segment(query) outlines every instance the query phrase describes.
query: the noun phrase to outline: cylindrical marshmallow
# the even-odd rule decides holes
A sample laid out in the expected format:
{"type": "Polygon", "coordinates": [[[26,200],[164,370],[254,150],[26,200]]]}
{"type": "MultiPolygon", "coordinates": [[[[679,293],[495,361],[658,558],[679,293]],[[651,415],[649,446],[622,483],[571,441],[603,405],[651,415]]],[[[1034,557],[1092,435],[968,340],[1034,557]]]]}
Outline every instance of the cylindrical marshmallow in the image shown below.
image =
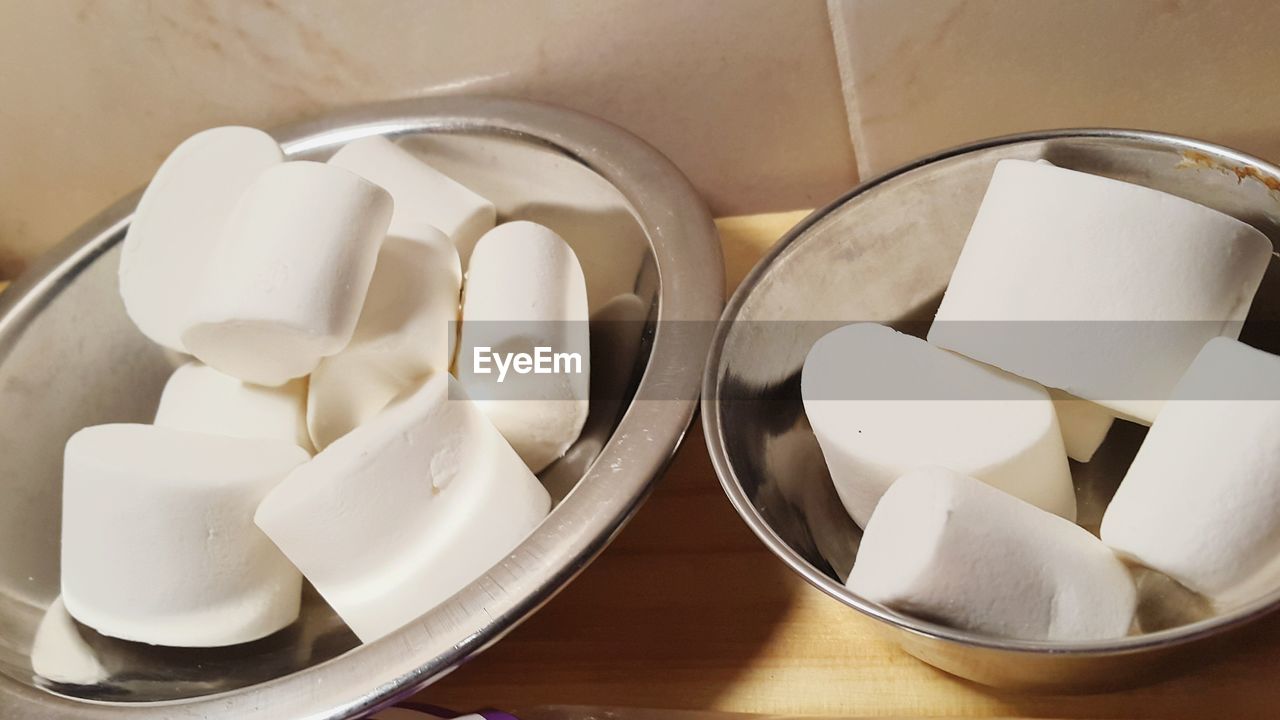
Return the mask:
{"type": "Polygon", "coordinates": [[[355,333],[345,349],[322,360],[311,376],[306,418],[314,444],[321,449],[373,416],[395,397],[419,383],[434,371],[449,372],[460,303],[461,269],[456,248],[442,232],[424,225],[403,237],[389,236],[384,242],[355,333]]]}
{"type": "Polygon", "coordinates": [[[311,462],[299,467],[265,498],[257,512],[256,522],[297,566],[362,641],[369,642],[400,628],[444,601],[506,557],[548,513],[551,497],[448,373],[437,373],[419,388],[321,451],[311,462]]]}
{"type": "Polygon", "coordinates": [[[1223,610],[1246,603],[1280,589],[1280,357],[1220,337],[1207,343],[1155,421],[1106,512],[1101,527],[1101,538],[1119,553],[1169,575],[1186,586],[1209,597],[1223,610]]]}
{"type": "Polygon", "coordinates": [[[171,375],[164,388],[155,418],[154,425],[181,430],[234,437],[284,440],[297,445],[310,453],[314,451],[306,425],[307,380],[301,379],[293,380],[280,387],[265,387],[247,383],[198,362],[190,362],[180,367],[171,375]]]}
{"type": "Polygon", "coordinates": [[[919,469],[898,479],[883,496],[865,531],[847,587],[862,597],[906,613],[962,629],[1010,638],[1056,641],[1086,641],[1122,637],[1130,630],[1136,607],[1136,591],[1127,569],[1101,542],[1080,527],[964,475],[937,467],[919,469]]]}
{"type": "Polygon", "coordinates": [[[1217,335],[1236,337],[1272,254],[1272,244],[1260,231],[1226,214],[1153,189],[1049,165],[1018,160],[999,161],[928,336],[930,342],[1107,407],[1119,415],[1149,424],[1203,344],[1217,335]]]}
{"type": "Polygon", "coordinates": [[[469,394],[534,472],[539,472],[566,452],[580,433],[587,416],[590,374],[589,317],[584,274],[572,249],[549,228],[523,221],[502,224],[482,237],[471,258],[464,293],[462,328],[456,374],[469,394]]]}
{"type": "Polygon", "coordinates": [[[145,425],[120,424],[90,427],[78,432],[67,442],[64,467],[62,543],[62,597],[70,615],[105,635],[138,642],[179,647],[225,646],[256,640],[291,624],[299,614],[301,575],[252,523],[257,504],[286,474],[309,459],[306,452],[291,442],[223,437],[145,425]]]}
{"type": "Polygon", "coordinates": [[[1079,462],[1089,462],[1105,439],[1115,419],[1114,414],[1107,408],[1092,402],[1074,397],[1060,390],[1050,389],[1049,393],[1055,408],[1065,447],[1068,457],[1079,462]]]}
{"type": "Polygon", "coordinates": [[[802,372],[801,392],[807,417],[818,440],[839,496],[853,519],[864,528],[878,500],[896,478],[917,467],[937,464],[970,475],[1053,513],[1074,521],[1076,509],[1074,490],[1055,411],[1046,391],[1033,383],[944,350],[881,325],[860,322],[830,332],[811,347],[802,372]]]}
{"type": "Polygon", "coordinates": [[[344,168],[386,189],[394,197],[395,207],[388,235],[404,238],[427,238],[417,233],[426,226],[435,227],[449,236],[465,262],[480,237],[494,226],[496,214],[494,204],[421,160],[410,152],[382,136],[374,136],[350,142],[333,155],[329,163],[344,168]]]}
{"type": "Polygon", "coordinates": [[[201,132],[184,141],[165,160],[143,194],[132,219],[122,247],[119,270],[119,286],[125,309],[138,328],[153,341],[179,352],[187,351],[181,339],[214,246],[222,229],[243,192],[262,172],[283,162],[283,154],[274,139],[259,130],[243,127],[221,127],[201,132]]]}
{"type": "Polygon", "coordinates": [[[210,259],[207,276],[183,339],[187,349],[204,363],[243,380],[274,387],[311,372],[322,358],[344,349],[354,332],[392,211],[392,199],[383,189],[337,166],[311,162],[289,162],[265,171],[245,192],[226,225],[210,259]]]}

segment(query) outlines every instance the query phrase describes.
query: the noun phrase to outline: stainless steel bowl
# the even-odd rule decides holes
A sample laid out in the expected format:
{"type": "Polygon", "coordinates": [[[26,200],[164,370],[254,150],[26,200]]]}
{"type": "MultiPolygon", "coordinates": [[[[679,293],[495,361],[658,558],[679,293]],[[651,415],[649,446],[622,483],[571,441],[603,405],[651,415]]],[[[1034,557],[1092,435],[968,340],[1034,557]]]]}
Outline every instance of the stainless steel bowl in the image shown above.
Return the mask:
{"type": "Polygon", "coordinates": [[[722,261],[716,230],[703,204],[680,172],[654,149],[613,125],[573,112],[526,102],[492,98],[438,98],[359,107],[275,133],[291,158],[322,159],[346,141],[380,133],[394,138],[497,202],[500,218],[541,220],[565,236],[584,263],[593,315],[592,409],[585,432],[567,456],[541,475],[557,504],[548,519],[504,561],[444,604],[384,639],[362,646],[313,592],[307,594],[302,620],[284,632],[248,645],[214,650],[176,650],[113,641],[75,627],[108,676],[86,686],[54,682],[33,673],[31,656],[38,623],[58,593],[61,453],[66,438],[80,427],[104,422],[149,421],[167,373],[181,360],[149,343],[128,321],[115,289],[118,247],[138,197],[127,197],[78,231],[0,296],[0,717],[39,720],[58,718],[143,718],[330,719],[356,717],[419,689],[493,643],[563,587],[603,549],[640,505],[676,449],[691,419],[709,335],[691,336],[678,328],[712,322],[723,305],[722,261]]]}
{"type": "MultiPolygon", "coordinates": [[[[830,329],[854,321],[884,322],[921,333],[932,318],[997,160],[1043,158],[1065,167],[1137,183],[1179,195],[1250,222],[1280,245],[1280,168],[1231,150],[1199,141],[1148,132],[1099,129],[1053,131],[993,139],[933,155],[869,181],[802,221],[757,265],[730,300],[715,334],[703,383],[703,425],[714,466],[733,505],[761,540],[798,574],[831,597],[879,621],[907,652],[948,672],[993,686],[1052,691],[1088,691],[1120,686],[1155,677],[1181,660],[1197,658],[1235,629],[1280,606],[1280,594],[1217,618],[1183,614],[1149,619],[1165,629],[1109,642],[1072,644],[1021,642],[964,632],[905,615],[856,595],[844,587],[862,533],[842,509],[802,409],[798,382],[803,361],[811,345],[830,329]]],[[[1073,464],[1082,524],[1095,527],[1146,430],[1121,422],[1091,464],[1073,464]]],[[[1280,347],[1276,320],[1280,312],[1280,274],[1272,263],[1241,339],[1274,352],[1280,347]]],[[[1174,590],[1156,588],[1155,577],[1145,577],[1143,591],[1160,605],[1174,590]]]]}

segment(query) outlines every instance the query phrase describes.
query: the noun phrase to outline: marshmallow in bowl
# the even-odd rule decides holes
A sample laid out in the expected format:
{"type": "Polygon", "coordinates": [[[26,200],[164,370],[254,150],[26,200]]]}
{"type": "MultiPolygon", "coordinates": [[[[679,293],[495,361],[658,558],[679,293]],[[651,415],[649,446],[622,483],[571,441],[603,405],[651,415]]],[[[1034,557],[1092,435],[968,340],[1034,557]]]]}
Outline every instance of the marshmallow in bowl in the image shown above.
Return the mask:
{"type": "Polygon", "coordinates": [[[589,315],[584,273],[572,249],[550,229],[529,221],[504,223],[485,235],[477,245],[469,265],[464,295],[461,336],[456,364],[458,377],[467,392],[534,472],[538,472],[563,455],[578,437],[587,418],[590,368],[589,315]],[[515,363],[522,354],[537,363],[540,356],[547,372],[538,372],[539,366],[526,364],[526,373],[515,363]],[[507,370],[500,363],[507,358],[507,370]]]}
{"type": "Polygon", "coordinates": [[[896,478],[919,466],[938,465],[954,468],[1051,512],[1074,521],[1076,509],[1073,485],[1054,407],[1046,391],[1038,385],[877,324],[859,323],[841,327],[820,338],[811,348],[802,371],[801,390],[805,411],[820,445],[835,487],[848,513],[864,528],[878,500],[896,478]]]}
{"type": "Polygon", "coordinates": [[[143,425],[121,424],[88,427],[72,436],[65,449],[62,538],[62,598],[69,614],[106,636],[145,643],[178,647],[224,646],[252,641],[280,630],[298,618],[302,576],[253,524],[254,511],[267,492],[309,456],[291,441],[235,438],[143,425]]]}
{"type": "Polygon", "coordinates": [[[311,372],[323,357],[340,352],[352,337],[392,212],[392,198],[378,186],[334,165],[311,162],[287,162],[265,171],[247,189],[230,216],[210,258],[205,279],[182,339],[188,350],[206,364],[244,381],[275,387],[311,372]]]}
{"type": "Polygon", "coordinates": [[[494,227],[496,211],[493,203],[424,162],[407,150],[381,135],[351,141],[332,156],[329,163],[346,169],[386,189],[394,197],[395,209],[388,234],[395,237],[408,238],[417,237],[416,232],[425,226],[437,228],[451,238],[464,262],[468,259],[475,244],[484,233],[494,227]]]}
{"type": "Polygon", "coordinates": [[[1105,439],[1115,419],[1113,413],[1107,408],[1092,402],[1080,399],[1056,389],[1050,389],[1049,394],[1054,404],[1068,457],[1079,462],[1089,462],[1105,439]]]}
{"type": "Polygon", "coordinates": [[[1127,635],[1136,610],[1136,591],[1127,569],[1099,540],[1077,526],[974,479],[941,467],[917,469],[897,480],[882,497],[864,533],[847,586],[858,595],[891,608],[966,630],[1017,639],[1067,642],[1111,639],[1127,635]]]}
{"type": "Polygon", "coordinates": [[[1207,343],[1160,412],[1105,513],[1101,528],[1101,539],[1122,555],[1166,574],[1207,597],[1224,610],[1252,601],[1280,588],[1280,414],[1280,357],[1220,337],[1207,343]]]}
{"type": "Polygon", "coordinates": [[[264,387],[250,384],[194,361],[177,368],[169,378],[162,393],[154,424],[161,427],[235,437],[285,440],[313,453],[306,422],[307,383],[305,379],[293,380],[279,387],[264,387]]]}
{"type": "Polygon", "coordinates": [[[997,165],[929,333],[930,342],[1110,408],[1116,415],[1149,424],[1201,347],[1215,336],[1236,337],[1272,255],[1272,243],[1259,230],[1226,214],[1154,189],[1041,163],[1005,159],[997,165]]]}
{"type": "Polygon", "coordinates": [[[369,642],[390,633],[438,605],[506,557],[549,512],[550,495],[451,376],[440,371],[419,388],[336,441],[293,472],[262,501],[255,522],[296,565],[363,642],[369,642]]]}
{"type": "Polygon", "coordinates": [[[444,233],[429,226],[407,229],[405,236],[388,236],[379,253],[376,267],[352,340],[341,352],[323,359],[311,375],[307,407],[307,422],[313,442],[321,449],[373,416],[397,396],[435,372],[449,372],[460,303],[461,271],[457,250],[444,233]]]}
{"type": "Polygon", "coordinates": [[[200,285],[206,265],[221,231],[241,195],[262,172],[283,162],[282,150],[270,135],[248,127],[221,127],[200,132],[183,142],[167,157],[141,197],[124,240],[119,267],[119,288],[126,311],[140,330],[154,342],[177,352],[187,351],[181,339],[195,295],[192,289],[200,285]]]}

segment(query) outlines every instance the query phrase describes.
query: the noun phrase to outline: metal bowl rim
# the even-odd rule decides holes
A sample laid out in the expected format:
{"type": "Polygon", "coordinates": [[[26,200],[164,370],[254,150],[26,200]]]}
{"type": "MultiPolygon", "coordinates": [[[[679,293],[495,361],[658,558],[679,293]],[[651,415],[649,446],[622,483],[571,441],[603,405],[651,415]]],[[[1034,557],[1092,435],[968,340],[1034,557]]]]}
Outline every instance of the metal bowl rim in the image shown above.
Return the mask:
{"type": "Polygon", "coordinates": [[[1188,137],[1153,131],[1113,128],[1070,128],[1003,135],[953,147],[910,161],[859,184],[830,203],[813,211],[782,236],[750,271],[730,297],[715,330],[702,380],[701,412],[704,435],[713,466],[722,487],[738,514],[767,548],[807,582],[830,597],[874,619],[913,635],[972,648],[1046,655],[1085,657],[1126,655],[1179,646],[1228,632],[1280,609],[1280,591],[1226,613],[1178,627],[1106,641],[1067,643],[1000,638],[961,630],[911,617],[865,600],[810,564],[779,537],[750,501],[726,452],[718,399],[724,348],[732,325],[746,300],[780,257],[814,225],[850,201],[887,182],[933,164],[992,148],[1051,140],[1092,138],[1134,140],[1220,156],[1280,178],[1280,167],[1237,150],[1188,137]]]}

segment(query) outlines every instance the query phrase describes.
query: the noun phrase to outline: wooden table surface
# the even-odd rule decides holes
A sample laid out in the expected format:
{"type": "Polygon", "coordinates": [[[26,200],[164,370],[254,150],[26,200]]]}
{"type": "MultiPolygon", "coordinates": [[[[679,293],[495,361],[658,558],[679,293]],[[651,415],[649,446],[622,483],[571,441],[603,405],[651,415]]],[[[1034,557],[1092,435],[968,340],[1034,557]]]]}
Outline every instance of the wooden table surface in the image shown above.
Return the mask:
{"type": "MultiPolygon", "coordinates": [[[[730,507],[712,470],[699,425],[695,424],[656,492],[612,546],[559,596],[493,648],[418,695],[416,701],[462,708],[485,706],[511,709],[552,704],[571,704],[841,716],[1008,716],[1068,718],[1280,718],[1280,616],[1259,624],[1247,646],[1204,664],[1198,671],[1153,686],[1096,696],[1036,696],[997,692],[948,676],[904,654],[879,634],[874,622],[811,588],[765,549],[730,507]]],[[[721,219],[729,287],[733,288],[766,248],[805,213],[721,219]]]]}

